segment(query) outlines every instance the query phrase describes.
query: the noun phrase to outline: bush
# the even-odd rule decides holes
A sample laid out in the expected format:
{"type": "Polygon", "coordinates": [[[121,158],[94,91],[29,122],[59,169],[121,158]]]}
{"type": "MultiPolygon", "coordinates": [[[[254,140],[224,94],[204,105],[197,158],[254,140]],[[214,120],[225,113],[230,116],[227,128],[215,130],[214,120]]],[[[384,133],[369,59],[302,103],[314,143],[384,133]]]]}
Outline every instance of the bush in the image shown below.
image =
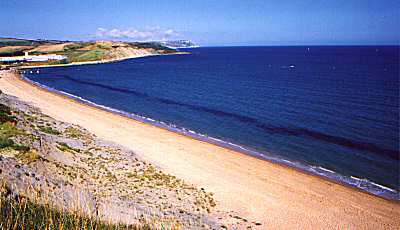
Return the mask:
{"type": "Polygon", "coordinates": [[[71,147],[67,144],[63,142],[57,142],[58,146],[57,147],[58,149],[64,152],[66,151],[71,152],[80,152],[80,149],[76,149],[71,147]]]}
{"type": "Polygon", "coordinates": [[[16,122],[15,117],[10,114],[12,114],[11,111],[10,107],[7,106],[3,104],[0,104],[0,124],[2,124],[8,122],[16,122]]]}
{"type": "Polygon", "coordinates": [[[53,135],[60,135],[61,133],[57,130],[54,129],[50,127],[39,126],[39,130],[42,132],[53,135]]]}
{"type": "Polygon", "coordinates": [[[29,151],[29,148],[28,151],[19,152],[16,156],[19,159],[26,164],[29,164],[36,161],[37,160],[41,158],[38,153],[34,150],[29,151]]]}
{"type": "Polygon", "coordinates": [[[31,148],[27,146],[14,144],[12,147],[14,150],[22,152],[28,152],[30,149],[31,148]]]}
{"type": "Polygon", "coordinates": [[[3,104],[0,104],[0,112],[7,114],[11,114],[11,109],[7,106],[3,104]]]}
{"type": "Polygon", "coordinates": [[[81,138],[85,135],[78,129],[73,127],[70,127],[65,130],[65,134],[69,137],[74,138],[81,138]]]}
{"type": "Polygon", "coordinates": [[[67,51],[79,49],[84,47],[84,44],[78,43],[73,43],[75,44],[66,45],[64,46],[64,50],[67,51]]]}
{"type": "MultiPolygon", "coordinates": [[[[9,147],[17,151],[22,152],[26,152],[30,150],[30,148],[26,146],[15,144],[13,140],[9,138],[18,135],[22,135],[26,134],[21,130],[17,129],[13,123],[9,121],[2,123],[0,123],[0,149],[7,148],[9,147]]],[[[5,110],[3,109],[5,108],[0,108],[1,109],[5,110]]]]}
{"type": "Polygon", "coordinates": [[[10,139],[6,138],[0,136],[0,149],[14,146],[14,141],[10,139]]]}
{"type": "Polygon", "coordinates": [[[14,124],[10,122],[5,122],[7,123],[0,124],[0,137],[5,138],[7,138],[18,135],[22,135],[26,134],[22,131],[16,128],[14,124]]]}

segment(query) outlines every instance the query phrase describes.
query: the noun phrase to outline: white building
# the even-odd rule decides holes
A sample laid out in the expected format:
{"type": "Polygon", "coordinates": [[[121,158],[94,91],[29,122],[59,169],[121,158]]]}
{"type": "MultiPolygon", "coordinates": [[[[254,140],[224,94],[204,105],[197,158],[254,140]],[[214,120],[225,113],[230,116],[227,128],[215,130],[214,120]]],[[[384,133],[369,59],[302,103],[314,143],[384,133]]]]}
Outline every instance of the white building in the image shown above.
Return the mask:
{"type": "Polygon", "coordinates": [[[52,54],[54,55],[43,55],[29,56],[25,56],[25,60],[28,62],[44,62],[54,60],[54,61],[58,61],[66,59],[66,57],[61,55],[56,55],[52,54]]]}
{"type": "Polygon", "coordinates": [[[0,57],[0,62],[37,62],[56,61],[65,60],[67,57],[60,55],[53,54],[45,55],[29,55],[28,52],[25,52],[25,56],[4,57],[0,57]]]}

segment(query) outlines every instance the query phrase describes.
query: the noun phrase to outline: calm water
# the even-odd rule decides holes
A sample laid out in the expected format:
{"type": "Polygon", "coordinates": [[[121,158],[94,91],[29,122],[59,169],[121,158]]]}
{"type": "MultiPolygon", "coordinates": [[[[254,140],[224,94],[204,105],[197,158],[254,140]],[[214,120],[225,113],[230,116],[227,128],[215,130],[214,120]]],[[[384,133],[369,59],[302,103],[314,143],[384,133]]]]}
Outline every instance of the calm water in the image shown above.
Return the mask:
{"type": "Polygon", "coordinates": [[[192,54],[141,58],[108,64],[40,69],[40,74],[26,74],[28,78],[43,85],[78,96],[95,103],[137,115],[186,131],[218,139],[231,146],[240,146],[257,152],[267,159],[272,159],[347,183],[384,196],[398,199],[399,177],[399,47],[231,47],[227,48],[203,48],[191,49],[192,54]]]}

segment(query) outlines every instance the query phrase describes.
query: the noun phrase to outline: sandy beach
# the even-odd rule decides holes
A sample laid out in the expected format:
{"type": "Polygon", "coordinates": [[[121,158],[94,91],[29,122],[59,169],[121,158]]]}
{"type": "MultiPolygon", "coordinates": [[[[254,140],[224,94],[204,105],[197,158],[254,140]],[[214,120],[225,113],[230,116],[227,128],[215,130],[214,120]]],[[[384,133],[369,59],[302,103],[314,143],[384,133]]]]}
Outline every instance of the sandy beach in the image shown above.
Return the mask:
{"type": "Polygon", "coordinates": [[[20,79],[17,75],[10,72],[2,72],[0,76],[0,90],[7,94],[13,95],[40,108],[42,112],[56,119],[82,126],[99,137],[122,145],[130,149],[151,163],[160,167],[166,172],[174,175],[197,186],[213,193],[219,208],[226,211],[234,210],[239,212],[247,220],[261,223],[258,229],[398,229],[400,225],[400,203],[391,201],[317,177],[220,147],[137,121],[79,103],[68,98],[46,91],[20,79]]]}

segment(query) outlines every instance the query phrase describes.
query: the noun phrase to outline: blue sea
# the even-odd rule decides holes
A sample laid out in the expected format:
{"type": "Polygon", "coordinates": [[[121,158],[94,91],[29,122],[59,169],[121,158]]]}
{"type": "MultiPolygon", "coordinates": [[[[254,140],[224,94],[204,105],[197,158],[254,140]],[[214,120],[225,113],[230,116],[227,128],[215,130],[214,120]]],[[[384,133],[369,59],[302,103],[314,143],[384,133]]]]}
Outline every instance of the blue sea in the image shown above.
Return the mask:
{"type": "Polygon", "coordinates": [[[81,101],[198,138],[231,148],[268,160],[283,164],[338,181],[390,199],[399,199],[399,46],[311,46],[307,47],[210,47],[187,49],[192,54],[147,57],[106,64],[50,68],[42,68],[39,73],[28,71],[25,77],[43,86],[60,92],[81,101]]]}

